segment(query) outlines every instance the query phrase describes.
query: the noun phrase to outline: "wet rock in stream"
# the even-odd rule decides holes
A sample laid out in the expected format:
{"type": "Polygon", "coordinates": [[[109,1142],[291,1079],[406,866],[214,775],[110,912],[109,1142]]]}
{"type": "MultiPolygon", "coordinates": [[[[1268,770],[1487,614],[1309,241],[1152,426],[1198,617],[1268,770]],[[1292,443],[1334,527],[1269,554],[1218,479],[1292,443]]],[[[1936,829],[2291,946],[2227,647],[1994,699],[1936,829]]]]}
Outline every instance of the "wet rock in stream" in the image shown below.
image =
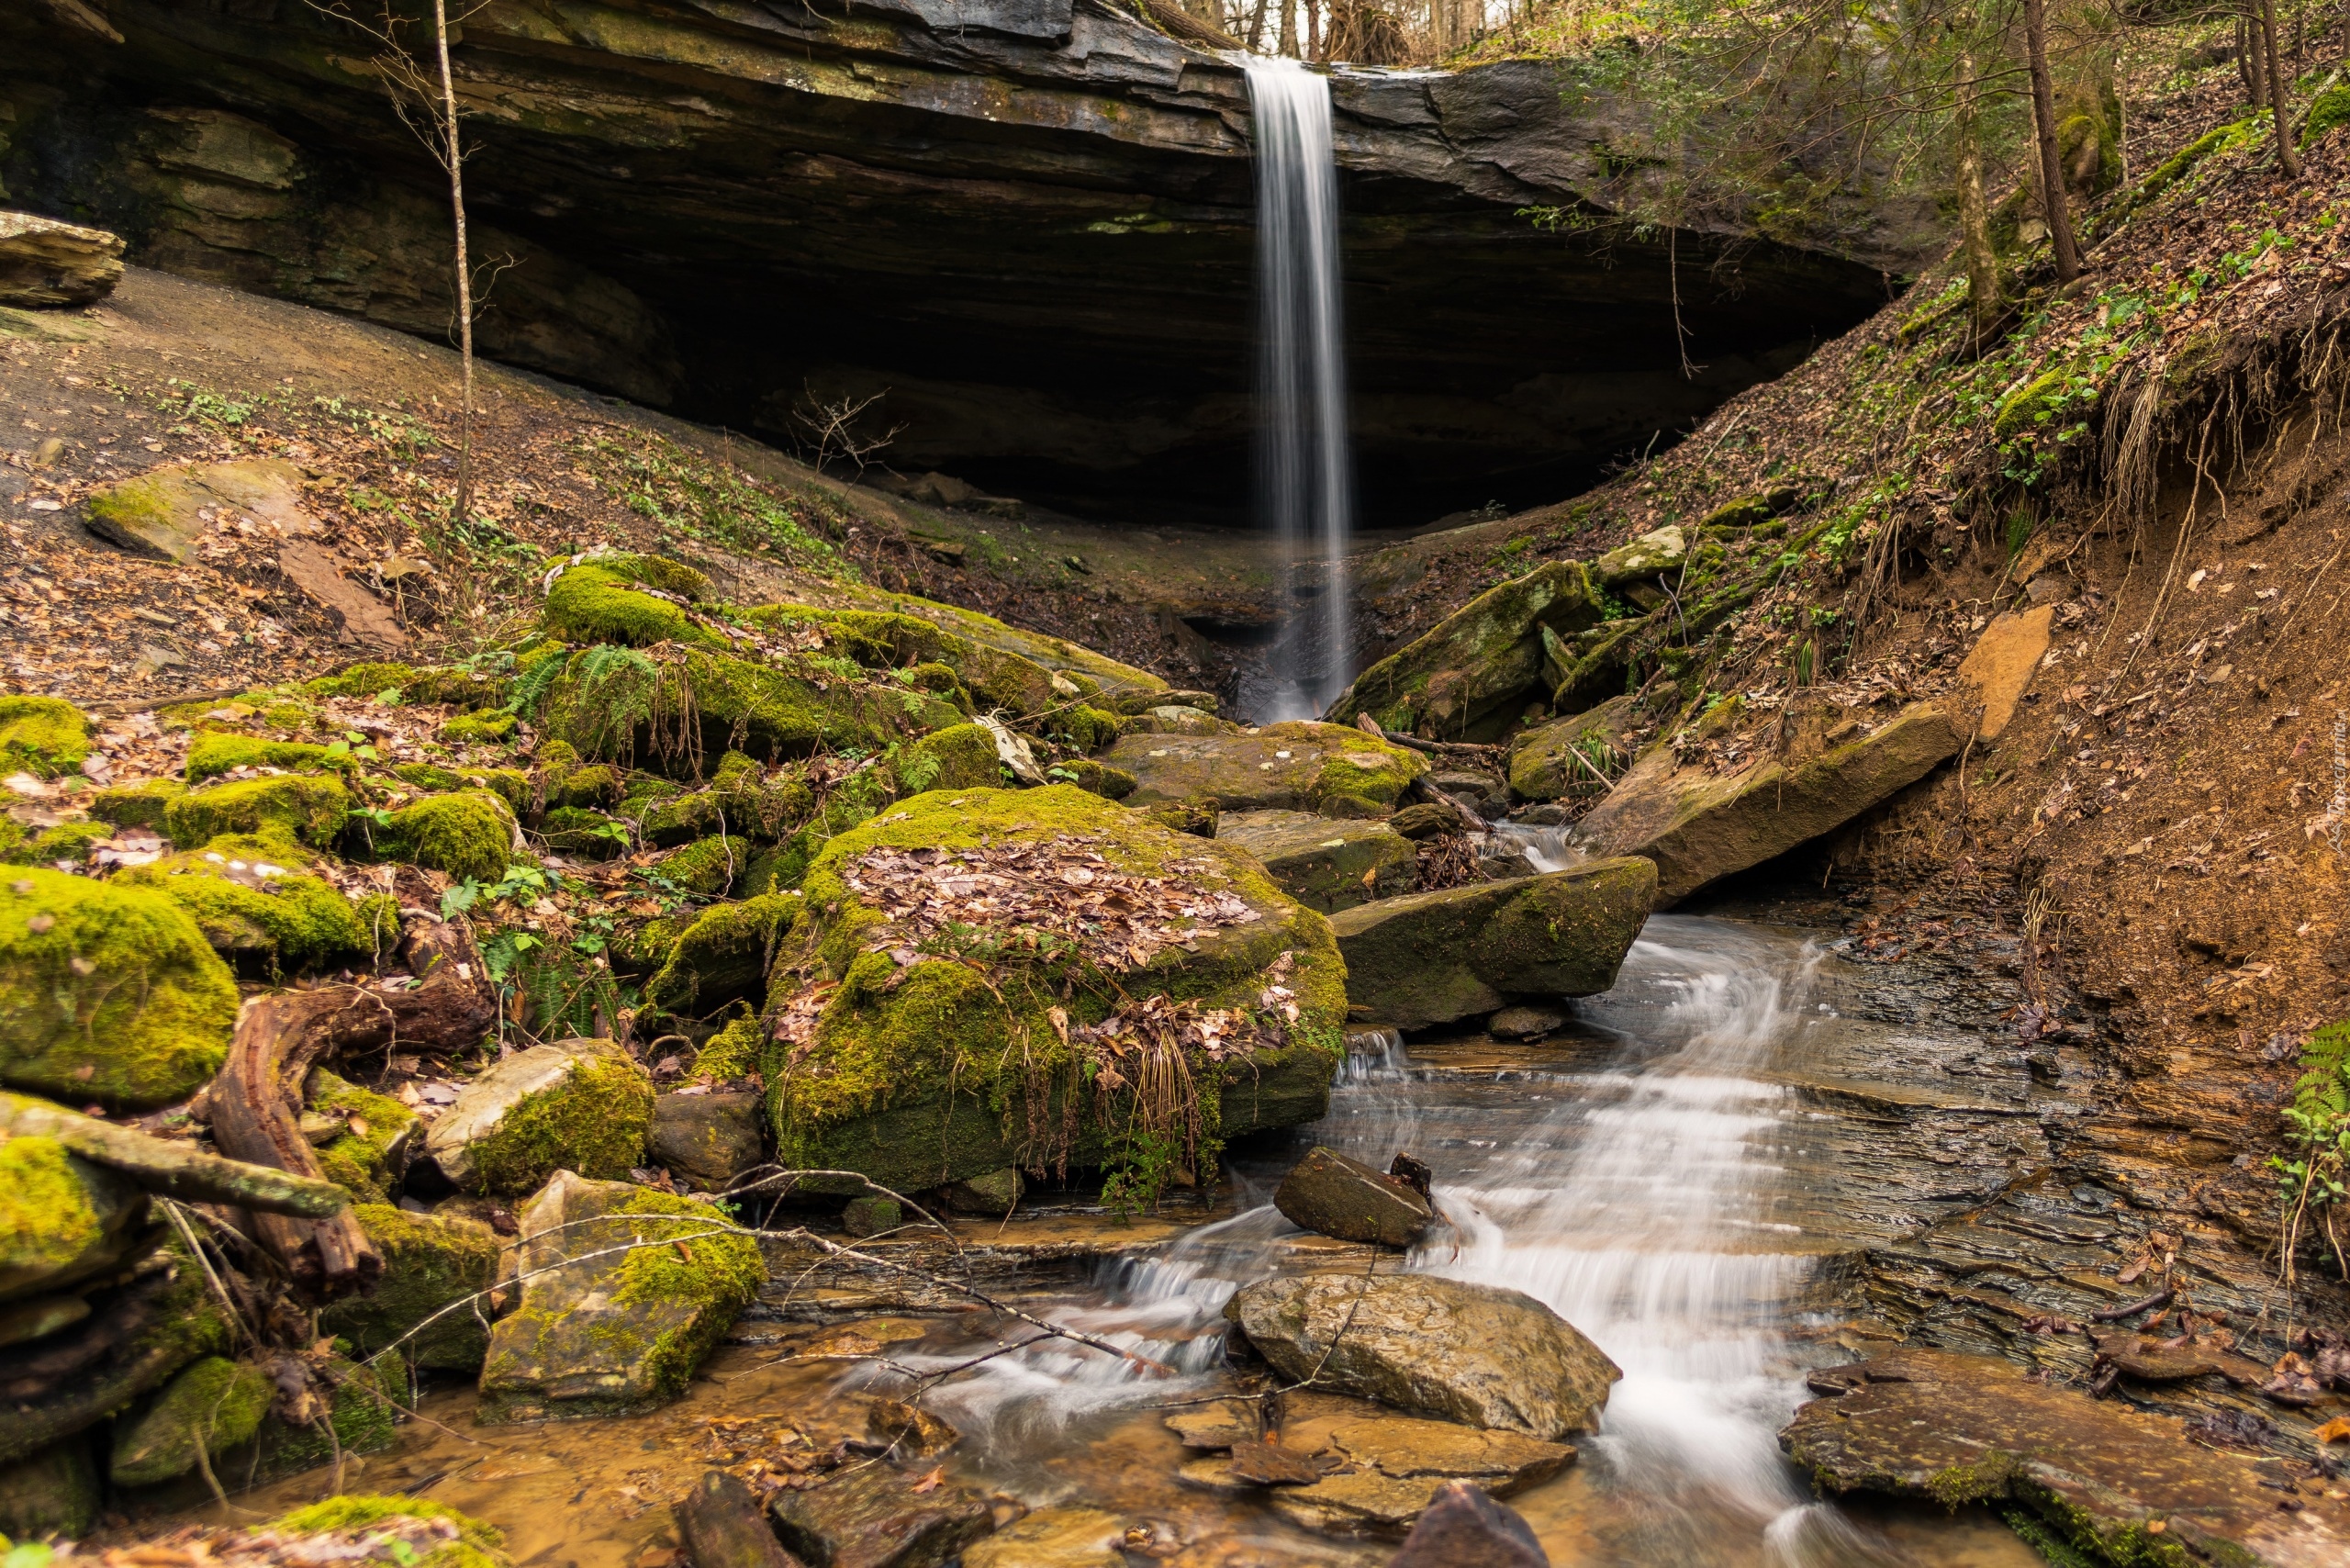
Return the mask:
{"type": "Polygon", "coordinates": [[[1413,1528],[1389,1568],[1550,1568],[1548,1555],[1522,1517],[1476,1486],[1464,1482],[1446,1483],[1413,1528]]]}
{"type": "Polygon", "coordinates": [[[2326,1482],[2302,1480],[2307,1467],[2198,1445],[2174,1422],[2035,1378],[2007,1361],[1904,1347],[1859,1364],[1815,1372],[1808,1381],[1827,1396],[1805,1405],[1781,1434],[1781,1444],[1826,1493],[1873,1491],[1957,1505],[1972,1501],[2011,1502],[2030,1509],[2072,1549],[2106,1562],[2315,1565],[2350,1560],[2350,1508],[2326,1482]]]}
{"type": "Polygon", "coordinates": [[[1224,1316],[1240,1325],[1252,1345],[1287,1380],[1316,1379],[1320,1386],[1377,1401],[1385,1406],[1550,1439],[1595,1429],[1611,1386],[1623,1374],[1614,1362],[1550,1307],[1519,1292],[1423,1275],[1357,1276],[1317,1275],[1270,1279],[1244,1287],[1226,1305],[1224,1316]]]}
{"type": "Polygon", "coordinates": [[[1119,1517],[1093,1507],[1057,1506],[1034,1511],[963,1551],[961,1568],[1125,1568],[1127,1558],[1120,1549],[1127,1529],[1119,1517]]]}
{"type": "Polygon", "coordinates": [[[775,1526],[785,1545],[816,1568],[939,1568],[994,1529],[993,1515],[985,1497],[955,1483],[918,1475],[881,1463],[848,1467],[820,1484],[802,1490],[784,1489],[769,1504],[775,1526]]]}
{"type": "Polygon", "coordinates": [[[805,1568],[800,1559],[783,1546],[769,1525],[760,1503],[742,1479],[716,1469],[706,1473],[673,1509],[688,1553],[696,1568],[805,1568]]]}
{"type": "Polygon", "coordinates": [[[1409,1247],[1431,1223],[1434,1215],[1427,1199],[1404,1182],[1326,1148],[1316,1147],[1289,1172],[1274,1194],[1274,1205],[1283,1216],[1302,1228],[1338,1239],[1398,1248],[1409,1247]]]}

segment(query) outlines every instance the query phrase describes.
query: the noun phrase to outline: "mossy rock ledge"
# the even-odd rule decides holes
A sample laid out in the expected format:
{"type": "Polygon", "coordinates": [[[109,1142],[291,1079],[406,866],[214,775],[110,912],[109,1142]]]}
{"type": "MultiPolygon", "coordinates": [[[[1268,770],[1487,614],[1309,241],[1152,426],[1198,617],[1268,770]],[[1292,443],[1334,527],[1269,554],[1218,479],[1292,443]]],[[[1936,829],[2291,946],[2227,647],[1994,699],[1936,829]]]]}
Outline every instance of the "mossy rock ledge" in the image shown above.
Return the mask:
{"type": "Polygon", "coordinates": [[[812,975],[809,987],[771,986],[766,1014],[772,1038],[764,1070],[779,1160],[789,1166],[852,1170],[906,1193],[1019,1167],[1034,1171],[1102,1168],[1122,1154],[1112,1129],[1183,1123],[1174,1137],[1203,1180],[1225,1137],[1321,1116],[1343,1047],[1344,973],[1326,920],[1283,894],[1254,859],[1236,848],[1179,834],[1073,786],[934,792],[915,797],[834,839],[809,868],[805,914],[778,956],[777,971],[812,975]],[[1178,896],[1203,913],[1163,921],[1166,935],[1120,958],[1031,945],[1038,928],[1001,912],[1025,897],[1072,903],[1113,882],[1148,909],[1178,896]],[[1194,1049],[1199,1035],[1162,1030],[1153,1049],[1181,1051],[1192,1092],[1140,1105],[1125,1079],[1136,1073],[1136,1018],[1211,1018],[1225,1034],[1215,1050],[1194,1049]],[[909,887],[1005,890],[985,880],[1033,851],[1039,881],[1007,894],[991,913],[949,902],[956,952],[918,937],[920,919],[896,907],[909,887]],[[928,878],[867,883],[891,853],[928,857],[928,878]]]}
{"type": "Polygon", "coordinates": [[[1234,734],[1137,734],[1122,736],[1101,760],[1109,767],[1132,776],[1136,786],[1123,800],[1133,808],[1167,803],[1213,804],[1220,812],[1292,811],[1340,819],[1387,816],[1412,782],[1429,769],[1421,754],[1381,741],[1355,728],[1308,722],[1290,722],[1234,734]]]}
{"type": "Polygon", "coordinates": [[[642,1413],[679,1394],[696,1367],[764,1283],[767,1271],[757,1245],[708,1204],[621,1182],[589,1181],[565,1170],[522,1208],[516,1259],[522,1296],[517,1309],[493,1326],[480,1383],[484,1422],[642,1413]]]}

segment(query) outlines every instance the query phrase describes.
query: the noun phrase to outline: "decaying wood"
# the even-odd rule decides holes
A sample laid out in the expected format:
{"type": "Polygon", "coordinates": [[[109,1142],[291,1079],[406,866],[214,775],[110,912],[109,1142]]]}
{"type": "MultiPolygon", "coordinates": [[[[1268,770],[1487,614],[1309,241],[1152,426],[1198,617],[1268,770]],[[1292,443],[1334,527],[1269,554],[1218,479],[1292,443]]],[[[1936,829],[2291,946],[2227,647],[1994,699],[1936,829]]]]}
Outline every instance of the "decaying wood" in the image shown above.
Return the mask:
{"type": "Polygon", "coordinates": [[[673,1508],[687,1553],[697,1568],[803,1568],[800,1559],[784,1547],[769,1525],[760,1505],[742,1479],[716,1469],[707,1473],[673,1508]]]}
{"type": "MultiPolygon", "coordinates": [[[[431,1051],[470,1050],[495,1024],[495,998],[463,928],[422,916],[408,921],[397,956],[408,972],[362,984],[284,992],[253,1000],[241,1014],[226,1063],[212,1090],[212,1128],[217,1146],[234,1158],[320,1181],[323,1172],[298,1124],[304,1081],[315,1062],[403,1046],[431,1051]]],[[[348,1209],[318,1218],[255,1213],[254,1230],[265,1249],[284,1264],[297,1293],[317,1303],[371,1288],[383,1264],[348,1209]]]]}
{"type": "Polygon", "coordinates": [[[314,1218],[329,1217],[345,1205],[348,1194],[332,1183],[204,1152],[191,1144],[162,1139],[21,1095],[0,1092],[0,1135],[50,1137],[73,1154],[127,1175],[142,1190],[188,1201],[221,1203],[259,1212],[314,1218]]]}

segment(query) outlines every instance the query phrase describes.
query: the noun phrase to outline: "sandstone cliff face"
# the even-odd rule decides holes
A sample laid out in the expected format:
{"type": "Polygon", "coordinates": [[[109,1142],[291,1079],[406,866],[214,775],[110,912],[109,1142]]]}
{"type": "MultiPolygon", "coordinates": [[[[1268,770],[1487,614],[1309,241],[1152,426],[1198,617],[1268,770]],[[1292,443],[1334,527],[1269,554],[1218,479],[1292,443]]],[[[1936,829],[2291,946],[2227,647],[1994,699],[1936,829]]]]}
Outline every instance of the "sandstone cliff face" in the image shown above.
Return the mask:
{"type": "MultiPolygon", "coordinates": [[[[1251,170],[1246,77],[1236,59],[1175,40],[1102,0],[885,0],[885,4],[495,0],[469,17],[453,52],[476,154],[467,174],[484,253],[514,256],[485,327],[492,353],[648,399],[778,427],[808,398],[886,393],[871,417],[904,427],[892,460],[1072,507],[1212,509],[1244,492],[1250,373],[1251,170]]],[[[1607,214],[1673,169],[1639,104],[1539,62],[1453,73],[1342,69],[1333,74],[1365,495],[1400,521],[1490,499],[1548,497],[1658,426],[1685,421],[1854,320],[1883,296],[1879,272],[1907,270],[1941,243],[1930,212],[1882,210],[1854,188],[1767,240],[1752,196],[1701,192],[1705,218],[1673,243],[1546,232],[1520,214],[1528,206],[1607,214]],[[1676,261],[1682,319],[1707,370],[1682,376],[1672,313],[1676,261]]],[[[28,16],[0,22],[13,142],[0,168],[18,202],[123,223],[142,259],[430,331],[446,318],[434,168],[388,108],[367,40],[296,0],[108,0],[118,44],[28,16]]]]}

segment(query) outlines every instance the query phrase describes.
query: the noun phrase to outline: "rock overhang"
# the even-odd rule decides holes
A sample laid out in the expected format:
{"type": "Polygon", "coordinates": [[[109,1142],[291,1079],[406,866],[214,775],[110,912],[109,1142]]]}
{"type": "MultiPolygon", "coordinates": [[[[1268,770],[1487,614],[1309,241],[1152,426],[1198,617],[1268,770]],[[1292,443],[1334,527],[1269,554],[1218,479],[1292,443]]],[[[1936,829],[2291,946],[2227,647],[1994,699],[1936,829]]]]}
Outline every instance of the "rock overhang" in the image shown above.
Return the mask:
{"type": "MultiPolygon", "coordinates": [[[[452,54],[476,152],[466,169],[474,214],[554,259],[589,269],[668,330],[677,366],[637,378],[677,386],[678,410],[787,436],[795,402],[881,394],[868,418],[903,428],[888,456],[901,469],[945,468],[991,490],[1092,515],[1242,521],[1248,494],[1254,238],[1248,90],[1240,59],[1177,41],[1102,0],[800,4],[496,1],[467,17],[452,54]]],[[[1684,425],[1881,304],[1884,271],[1913,266],[1941,238],[1929,216],[1872,208],[1863,192],[1829,204],[1817,230],[1760,241],[1750,199],[1702,203],[1718,217],[1669,241],[1544,231],[1522,209],[1618,210],[1643,175],[1609,153],[1646,134],[1644,110],[1550,62],[1516,61],[1455,73],[1338,68],[1331,73],[1342,194],[1354,412],[1366,519],[1404,524],[1469,505],[1546,500],[1659,430],[1684,425]],[[1675,291],[1702,374],[1684,376],[1673,320],[1675,291]]],[[[436,170],[387,109],[364,58],[319,16],[288,2],[226,14],[190,0],[116,0],[119,47],[38,30],[23,59],[61,61],[115,106],[114,130],[66,108],[18,142],[51,151],[11,160],[9,182],[55,209],[104,209],[87,173],[127,136],[118,122],[196,103],[254,119],[316,157],[315,185],[365,178],[430,191],[436,170]]],[[[607,379],[623,379],[626,354],[663,353],[638,318],[610,303],[607,379]]],[[[602,310],[586,284],[567,283],[554,312],[602,310]]]]}

